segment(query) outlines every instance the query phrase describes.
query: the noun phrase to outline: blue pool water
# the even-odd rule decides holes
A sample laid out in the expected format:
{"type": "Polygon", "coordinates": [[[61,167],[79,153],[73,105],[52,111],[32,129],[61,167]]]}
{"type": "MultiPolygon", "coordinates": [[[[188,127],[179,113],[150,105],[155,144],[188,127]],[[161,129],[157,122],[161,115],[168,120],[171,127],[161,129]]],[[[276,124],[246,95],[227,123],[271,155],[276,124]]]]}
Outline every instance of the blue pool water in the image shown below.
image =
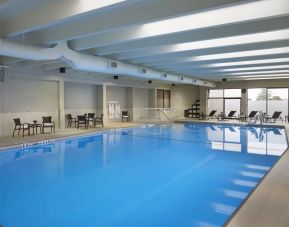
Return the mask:
{"type": "Polygon", "coordinates": [[[175,226],[179,227],[194,226],[220,226],[225,223],[288,147],[284,128],[263,128],[223,125],[201,124],[176,124],[155,127],[118,130],[94,135],[6,151],[0,153],[0,223],[5,227],[72,227],[143,226],[164,227],[175,226]]]}

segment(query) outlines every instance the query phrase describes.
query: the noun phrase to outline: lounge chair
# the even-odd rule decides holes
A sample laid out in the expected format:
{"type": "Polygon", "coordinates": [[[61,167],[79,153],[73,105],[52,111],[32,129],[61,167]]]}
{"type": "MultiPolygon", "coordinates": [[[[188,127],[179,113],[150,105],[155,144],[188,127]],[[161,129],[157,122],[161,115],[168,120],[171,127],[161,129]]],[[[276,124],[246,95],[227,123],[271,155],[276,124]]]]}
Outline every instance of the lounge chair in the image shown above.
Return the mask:
{"type": "Polygon", "coordinates": [[[130,118],[129,117],[128,111],[121,111],[122,113],[122,123],[125,118],[127,121],[128,122],[130,118]]]}
{"type": "Polygon", "coordinates": [[[13,133],[13,138],[16,130],[17,132],[18,130],[18,137],[19,135],[21,130],[22,130],[22,134],[24,138],[24,132],[27,131],[28,131],[28,135],[30,136],[30,130],[29,123],[21,123],[21,122],[20,118],[15,118],[14,120],[13,118],[15,125],[13,133]]]}
{"type": "Polygon", "coordinates": [[[52,130],[55,134],[55,123],[56,122],[52,121],[52,117],[50,116],[43,116],[42,119],[42,134],[44,134],[44,129],[46,128],[50,128],[52,133],[52,130]]]}
{"type": "Polygon", "coordinates": [[[72,127],[72,123],[74,123],[75,126],[73,127],[76,127],[77,119],[77,117],[72,117],[72,115],[71,114],[67,114],[68,123],[68,127],[71,128],[72,127]]]}
{"type": "Polygon", "coordinates": [[[213,110],[209,113],[210,114],[205,117],[208,119],[213,118],[217,111],[218,110],[213,110]]]}
{"type": "Polygon", "coordinates": [[[278,118],[282,120],[283,123],[283,120],[281,116],[282,111],[275,111],[271,117],[269,116],[265,117],[266,121],[266,122],[270,121],[270,123],[275,123],[278,118]]]}
{"type": "Polygon", "coordinates": [[[77,118],[77,129],[79,129],[79,127],[84,125],[85,129],[89,128],[88,127],[88,121],[86,116],[84,115],[78,115],[77,118]]]}
{"type": "Polygon", "coordinates": [[[250,120],[253,119],[258,112],[259,111],[251,111],[249,115],[245,117],[247,118],[245,119],[249,118],[250,120]]]}
{"type": "Polygon", "coordinates": [[[226,115],[221,113],[221,114],[217,116],[217,119],[220,120],[226,120],[235,119],[239,119],[235,116],[236,112],[237,111],[230,111],[228,115],[226,117],[226,115]]]}
{"type": "Polygon", "coordinates": [[[103,114],[101,114],[101,117],[98,117],[94,118],[94,127],[96,127],[96,124],[99,123],[103,126],[101,127],[104,127],[103,120],[103,114]]]}

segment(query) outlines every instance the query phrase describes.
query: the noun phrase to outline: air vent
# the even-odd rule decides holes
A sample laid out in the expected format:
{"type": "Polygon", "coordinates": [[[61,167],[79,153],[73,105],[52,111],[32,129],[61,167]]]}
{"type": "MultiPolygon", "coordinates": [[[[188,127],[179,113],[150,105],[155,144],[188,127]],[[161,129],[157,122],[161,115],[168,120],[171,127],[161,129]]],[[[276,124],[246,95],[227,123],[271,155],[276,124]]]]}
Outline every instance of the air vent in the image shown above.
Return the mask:
{"type": "Polygon", "coordinates": [[[117,62],[115,61],[110,61],[110,68],[116,69],[118,66],[117,62]]]}
{"type": "Polygon", "coordinates": [[[120,78],[116,75],[112,78],[114,78],[114,80],[118,80],[120,78]]]}
{"type": "Polygon", "coordinates": [[[147,82],[150,84],[153,82],[150,80],[147,82]]]}
{"type": "Polygon", "coordinates": [[[141,73],[145,73],[143,74],[147,73],[147,69],[145,68],[141,68],[141,73]]]}
{"type": "Polygon", "coordinates": [[[64,67],[60,67],[59,69],[59,73],[66,73],[66,68],[64,67]]]}

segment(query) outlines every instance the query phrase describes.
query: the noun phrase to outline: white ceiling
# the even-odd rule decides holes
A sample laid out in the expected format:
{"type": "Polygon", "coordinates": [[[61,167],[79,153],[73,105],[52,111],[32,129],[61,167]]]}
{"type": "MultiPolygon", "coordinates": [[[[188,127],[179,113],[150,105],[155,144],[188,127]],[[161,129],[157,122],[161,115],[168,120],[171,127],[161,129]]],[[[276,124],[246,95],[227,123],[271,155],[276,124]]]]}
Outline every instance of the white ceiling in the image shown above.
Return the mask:
{"type": "MultiPolygon", "coordinates": [[[[255,1],[233,0],[150,0],[100,0],[96,1],[86,0],[0,0],[0,38],[37,46],[47,46],[62,41],[67,41],[70,48],[74,50],[100,56],[146,67],[161,71],[208,80],[217,81],[223,78],[234,79],[273,77],[279,78],[289,76],[289,0],[267,0],[255,1]],[[105,6],[111,3],[115,4],[105,6]]],[[[44,70],[54,70],[67,65],[66,63],[59,61],[36,62],[2,56],[0,60],[3,64],[21,64],[27,67],[39,67],[44,70]]]]}

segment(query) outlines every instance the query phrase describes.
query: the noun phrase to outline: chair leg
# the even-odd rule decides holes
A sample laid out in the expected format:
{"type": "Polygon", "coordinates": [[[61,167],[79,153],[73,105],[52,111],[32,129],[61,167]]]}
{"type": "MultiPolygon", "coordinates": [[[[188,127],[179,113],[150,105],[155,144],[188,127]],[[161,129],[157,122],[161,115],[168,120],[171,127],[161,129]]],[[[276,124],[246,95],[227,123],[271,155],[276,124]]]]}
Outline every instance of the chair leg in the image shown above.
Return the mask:
{"type": "Polygon", "coordinates": [[[13,132],[13,138],[15,135],[14,136],[16,129],[14,129],[13,132]]]}

